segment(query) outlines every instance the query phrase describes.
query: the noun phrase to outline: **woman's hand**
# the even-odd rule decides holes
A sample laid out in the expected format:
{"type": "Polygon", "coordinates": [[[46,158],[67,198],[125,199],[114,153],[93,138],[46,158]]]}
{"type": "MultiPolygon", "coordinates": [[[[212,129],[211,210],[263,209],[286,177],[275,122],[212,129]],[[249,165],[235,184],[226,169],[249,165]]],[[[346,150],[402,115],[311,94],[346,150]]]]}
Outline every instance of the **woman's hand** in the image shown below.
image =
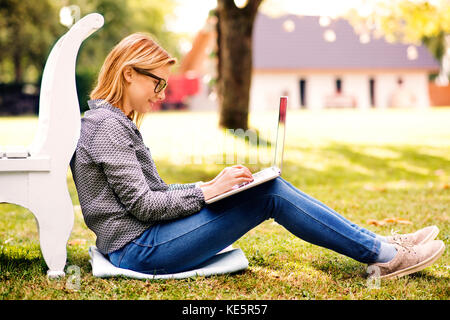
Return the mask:
{"type": "Polygon", "coordinates": [[[200,186],[204,194],[205,200],[207,200],[215,196],[231,190],[233,186],[238,185],[245,182],[249,182],[253,181],[252,175],[249,169],[244,166],[240,165],[236,165],[224,168],[214,179],[200,186]]]}

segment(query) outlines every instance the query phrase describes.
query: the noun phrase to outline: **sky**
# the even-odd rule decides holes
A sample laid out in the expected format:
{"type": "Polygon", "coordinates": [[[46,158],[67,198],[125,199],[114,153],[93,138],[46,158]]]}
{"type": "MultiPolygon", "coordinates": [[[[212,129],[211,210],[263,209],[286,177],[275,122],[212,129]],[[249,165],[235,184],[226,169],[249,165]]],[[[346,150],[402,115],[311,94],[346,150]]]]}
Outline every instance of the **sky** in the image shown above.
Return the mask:
{"type": "MultiPolygon", "coordinates": [[[[283,13],[293,13],[307,15],[316,15],[335,16],[343,13],[350,8],[358,8],[362,11],[370,9],[370,4],[379,0],[347,0],[343,1],[335,0],[316,0],[312,1],[308,0],[304,1],[294,0],[265,0],[260,9],[262,12],[269,11],[275,14],[278,12],[283,13]]],[[[216,0],[197,0],[193,1],[181,0],[176,0],[178,6],[175,13],[175,17],[172,21],[168,21],[168,28],[172,31],[193,34],[202,28],[210,10],[216,7],[216,0]]]]}

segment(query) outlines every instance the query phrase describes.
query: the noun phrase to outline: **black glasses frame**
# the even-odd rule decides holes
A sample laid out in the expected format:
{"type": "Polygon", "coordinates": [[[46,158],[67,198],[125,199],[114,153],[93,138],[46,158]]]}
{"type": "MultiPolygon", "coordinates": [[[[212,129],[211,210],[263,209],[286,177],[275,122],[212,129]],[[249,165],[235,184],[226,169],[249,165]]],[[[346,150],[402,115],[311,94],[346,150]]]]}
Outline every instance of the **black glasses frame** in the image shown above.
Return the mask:
{"type": "Polygon", "coordinates": [[[167,84],[166,80],[155,75],[147,71],[147,70],[135,67],[133,67],[134,70],[139,73],[150,77],[155,79],[159,81],[158,82],[155,87],[154,91],[155,93],[159,93],[165,89],[167,85],[167,84]]]}

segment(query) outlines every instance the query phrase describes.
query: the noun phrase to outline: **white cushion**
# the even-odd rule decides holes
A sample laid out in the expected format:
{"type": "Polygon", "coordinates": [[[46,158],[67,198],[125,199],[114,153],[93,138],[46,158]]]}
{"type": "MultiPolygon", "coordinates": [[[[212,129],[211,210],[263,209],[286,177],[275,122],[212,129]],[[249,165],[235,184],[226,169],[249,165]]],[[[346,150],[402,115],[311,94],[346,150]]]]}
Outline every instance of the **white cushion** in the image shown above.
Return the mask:
{"type": "Polygon", "coordinates": [[[248,261],[241,249],[237,249],[223,250],[194,270],[171,274],[164,274],[158,275],[142,273],[126,269],[115,267],[94,245],[89,248],[90,261],[92,268],[92,272],[95,277],[106,278],[106,277],[123,276],[138,279],[180,279],[198,276],[207,276],[225,274],[240,271],[248,268],[248,261]]]}

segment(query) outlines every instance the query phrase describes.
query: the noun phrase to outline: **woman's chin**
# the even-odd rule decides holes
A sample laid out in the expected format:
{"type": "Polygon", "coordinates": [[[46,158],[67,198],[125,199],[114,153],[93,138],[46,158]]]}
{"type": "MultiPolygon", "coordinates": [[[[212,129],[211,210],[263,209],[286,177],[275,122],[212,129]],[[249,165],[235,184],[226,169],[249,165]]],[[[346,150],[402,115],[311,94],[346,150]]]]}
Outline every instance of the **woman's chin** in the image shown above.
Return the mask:
{"type": "Polygon", "coordinates": [[[155,106],[153,102],[149,101],[148,104],[148,109],[147,107],[148,112],[153,111],[155,110],[155,106]]]}

